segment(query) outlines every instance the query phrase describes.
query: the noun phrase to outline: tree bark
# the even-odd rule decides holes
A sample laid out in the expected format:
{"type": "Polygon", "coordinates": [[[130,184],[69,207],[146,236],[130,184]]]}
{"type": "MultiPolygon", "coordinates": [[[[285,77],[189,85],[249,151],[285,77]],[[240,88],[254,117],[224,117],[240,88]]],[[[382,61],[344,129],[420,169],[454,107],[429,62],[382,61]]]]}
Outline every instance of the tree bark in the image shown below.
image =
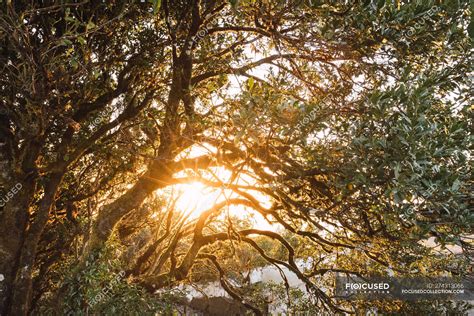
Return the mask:
{"type": "Polygon", "coordinates": [[[18,193],[15,197],[6,203],[0,214],[0,280],[0,314],[4,315],[11,305],[12,301],[11,297],[15,275],[17,271],[19,258],[24,238],[24,234],[28,220],[28,210],[33,191],[30,185],[25,184],[22,184],[22,191],[18,193]]]}
{"type": "Polygon", "coordinates": [[[45,226],[48,220],[50,211],[53,204],[55,196],[62,179],[63,173],[57,173],[51,175],[49,182],[46,186],[44,195],[41,200],[35,217],[25,234],[24,242],[23,242],[13,283],[13,286],[11,295],[12,299],[11,306],[7,313],[13,315],[28,315],[32,294],[32,274],[35,262],[38,245],[45,226]]]}
{"type": "MultiPolygon", "coordinates": [[[[12,303],[12,294],[14,279],[18,268],[19,258],[29,217],[29,207],[35,192],[36,182],[36,176],[32,175],[26,177],[21,173],[15,173],[12,160],[8,155],[8,151],[0,145],[0,185],[3,189],[0,205],[0,315],[6,314],[12,303]]],[[[9,140],[2,137],[2,141],[8,143],[9,140]]]]}
{"type": "Polygon", "coordinates": [[[171,178],[170,172],[165,164],[154,164],[149,171],[144,174],[135,185],[120,197],[103,208],[99,213],[96,221],[92,228],[86,247],[82,261],[87,260],[89,256],[97,250],[101,249],[112,233],[115,226],[121,219],[131,211],[139,207],[147,197],[155,191],[168,185],[171,178]]]}

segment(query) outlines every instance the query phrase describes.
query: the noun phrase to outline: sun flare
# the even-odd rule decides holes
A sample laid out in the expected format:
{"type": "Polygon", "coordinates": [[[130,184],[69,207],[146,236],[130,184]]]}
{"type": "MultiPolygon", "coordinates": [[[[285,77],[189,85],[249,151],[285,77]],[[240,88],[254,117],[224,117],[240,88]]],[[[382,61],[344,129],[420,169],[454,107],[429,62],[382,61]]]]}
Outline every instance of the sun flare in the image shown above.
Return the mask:
{"type": "MultiPolygon", "coordinates": [[[[207,186],[200,182],[196,181],[191,183],[175,185],[172,194],[176,199],[176,210],[185,214],[191,219],[197,218],[203,212],[211,208],[216,204],[231,198],[236,197],[235,193],[228,189],[211,187],[207,186]]],[[[246,219],[254,228],[266,230],[275,230],[279,226],[268,222],[262,215],[251,208],[241,205],[230,205],[223,209],[219,217],[223,218],[227,214],[233,217],[241,219],[246,219]]],[[[270,202],[268,197],[261,194],[255,195],[264,206],[269,206],[270,202]]]]}
{"type": "Polygon", "coordinates": [[[179,196],[176,203],[176,208],[181,212],[190,214],[194,216],[198,216],[202,212],[211,207],[219,200],[219,196],[223,193],[213,188],[208,187],[199,182],[193,182],[188,184],[179,184],[174,187],[176,194],[179,196]]]}

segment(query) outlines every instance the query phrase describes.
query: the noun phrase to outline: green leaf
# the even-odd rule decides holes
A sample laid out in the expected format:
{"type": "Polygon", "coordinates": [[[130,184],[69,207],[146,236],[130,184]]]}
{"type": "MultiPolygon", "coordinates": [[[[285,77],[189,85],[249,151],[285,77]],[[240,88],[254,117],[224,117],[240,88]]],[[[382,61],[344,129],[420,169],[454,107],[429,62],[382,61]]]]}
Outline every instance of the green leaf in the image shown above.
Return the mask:
{"type": "Polygon", "coordinates": [[[63,39],[62,42],[62,44],[60,45],[68,46],[73,44],[71,40],[67,39],[63,39]]]}
{"type": "Polygon", "coordinates": [[[91,21],[89,21],[86,26],[87,30],[90,30],[95,28],[96,27],[95,23],[94,23],[91,21]]]}
{"type": "Polygon", "coordinates": [[[81,45],[85,45],[87,42],[85,38],[81,36],[78,37],[78,41],[81,45]]]}
{"type": "Polygon", "coordinates": [[[248,87],[249,91],[252,91],[254,86],[254,78],[249,78],[248,83],[248,87]]]}
{"type": "Polygon", "coordinates": [[[76,59],[74,58],[72,58],[70,62],[71,65],[73,69],[77,69],[79,65],[76,59]]]}
{"type": "Polygon", "coordinates": [[[458,191],[458,188],[459,190],[461,184],[459,180],[457,178],[453,183],[451,188],[453,192],[454,191],[458,191]]]}
{"type": "Polygon", "coordinates": [[[161,0],[153,0],[153,13],[156,14],[159,12],[161,5],[161,0]]]}

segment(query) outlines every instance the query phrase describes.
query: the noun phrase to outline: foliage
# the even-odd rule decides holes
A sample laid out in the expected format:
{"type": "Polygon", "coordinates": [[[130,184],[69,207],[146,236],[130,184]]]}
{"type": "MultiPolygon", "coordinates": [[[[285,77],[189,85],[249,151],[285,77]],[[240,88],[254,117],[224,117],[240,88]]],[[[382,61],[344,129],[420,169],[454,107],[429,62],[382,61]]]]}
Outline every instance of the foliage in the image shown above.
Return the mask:
{"type": "Polygon", "coordinates": [[[123,268],[126,264],[121,260],[117,259],[117,253],[125,250],[116,239],[112,239],[105,248],[96,254],[96,258],[77,274],[74,260],[67,263],[62,269],[61,274],[65,275],[65,280],[67,291],[63,296],[63,302],[54,302],[54,295],[49,301],[41,302],[38,314],[51,314],[60,309],[65,315],[86,315],[90,314],[111,315],[121,314],[134,315],[152,315],[172,312],[176,309],[175,304],[183,300],[183,296],[174,291],[165,291],[158,296],[148,293],[142,288],[132,283],[127,282],[123,268]]]}
{"type": "Polygon", "coordinates": [[[273,1],[261,0],[219,1],[169,0],[165,1],[49,2],[8,1],[0,11],[0,94],[0,185],[2,193],[18,182],[24,188],[0,209],[0,271],[5,275],[0,302],[0,313],[20,315],[37,312],[57,312],[63,297],[65,311],[100,314],[169,312],[180,298],[165,290],[183,284],[218,280],[230,296],[255,314],[263,314],[260,296],[271,290],[281,299],[282,285],[251,286],[247,277],[253,268],[273,265],[294,272],[305,286],[307,291],[289,290],[289,313],[312,309],[330,313],[367,310],[374,307],[389,312],[440,311],[450,303],[399,303],[393,309],[389,303],[343,302],[331,298],[334,273],[416,275],[468,275],[472,260],[472,135],[472,69],[471,8],[466,1],[273,1]],[[180,185],[200,183],[218,197],[200,212],[186,213],[177,202],[180,185]],[[253,215],[263,217],[273,229],[261,229],[251,220],[253,215]],[[110,296],[92,304],[99,292],[112,283],[110,296]]]}

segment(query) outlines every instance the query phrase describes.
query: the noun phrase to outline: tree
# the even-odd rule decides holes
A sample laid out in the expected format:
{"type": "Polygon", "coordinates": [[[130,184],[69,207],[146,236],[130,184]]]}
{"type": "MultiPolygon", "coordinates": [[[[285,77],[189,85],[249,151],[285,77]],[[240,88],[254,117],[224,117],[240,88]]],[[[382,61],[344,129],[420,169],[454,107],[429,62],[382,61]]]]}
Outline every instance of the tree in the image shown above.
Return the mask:
{"type": "MultiPolygon", "coordinates": [[[[25,315],[47,293],[57,290],[53,269],[70,259],[78,274],[97,259],[114,233],[124,245],[146,231],[127,269],[127,278],[151,292],[187,279],[197,262],[204,261],[215,267],[222,284],[234,299],[244,300],[226,279],[220,263],[226,254],[217,257],[208,250],[228,244],[245,243],[269,263],[292,270],[306,285],[316,306],[334,311],[346,308],[317,286],[317,276],[335,272],[357,273],[380,272],[387,267],[401,274],[423,273],[415,268],[427,264],[426,273],[433,275],[446,271],[465,275],[472,248],[468,235],[473,217],[468,211],[470,171],[469,161],[470,93],[466,76],[471,50],[467,30],[469,9],[467,2],[428,3],[382,2],[348,3],[305,1],[186,1],[142,3],[97,1],[53,3],[19,1],[2,5],[0,27],[2,43],[0,85],[3,98],[0,103],[1,185],[5,191],[0,228],[0,270],[4,276],[0,309],[5,314],[25,315]],[[154,200],[154,193],[177,184],[198,182],[233,194],[231,198],[213,205],[194,220],[180,214],[173,203],[167,206],[154,200]],[[229,205],[241,205],[282,226],[290,236],[218,218],[229,205]],[[463,248],[464,258],[431,257],[432,252],[418,241],[434,236],[441,245],[456,244],[463,248]],[[294,259],[302,256],[329,257],[311,271],[300,271],[294,259]],[[284,256],[272,257],[258,244],[264,238],[281,245],[284,256]],[[189,156],[190,149],[203,146],[212,149],[196,157],[189,156]],[[227,169],[231,176],[224,179],[215,176],[215,168],[227,169]],[[311,246],[291,245],[288,237],[300,238],[311,246]],[[267,208],[257,196],[267,195],[273,203],[267,208]],[[70,253],[74,245],[82,255],[70,253]],[[242,177],[254,179],[242,185],[242,177]]],[[[262,313],[254,304],[242,303],[255,313],[262,313]]]]}

